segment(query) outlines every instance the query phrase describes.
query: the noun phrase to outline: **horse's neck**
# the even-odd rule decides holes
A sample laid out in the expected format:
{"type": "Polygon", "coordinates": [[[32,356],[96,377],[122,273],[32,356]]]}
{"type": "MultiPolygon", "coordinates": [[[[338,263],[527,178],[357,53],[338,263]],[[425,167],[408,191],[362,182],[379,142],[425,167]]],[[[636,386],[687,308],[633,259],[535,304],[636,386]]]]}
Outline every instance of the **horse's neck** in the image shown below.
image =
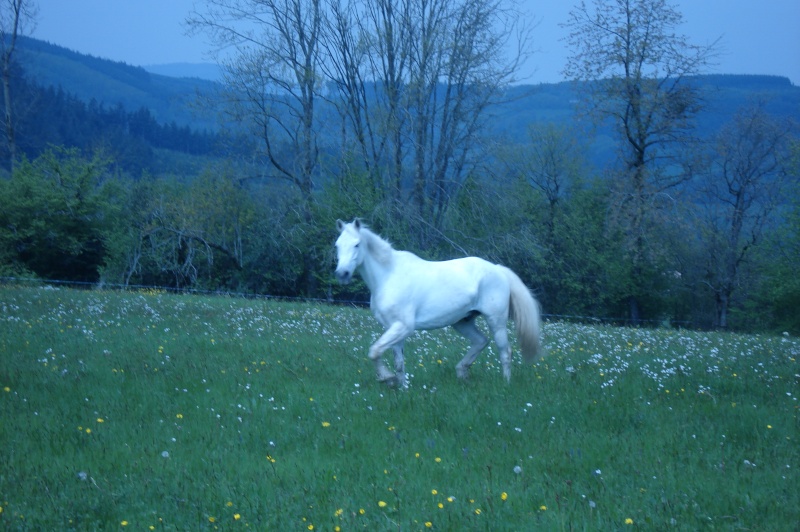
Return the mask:
{"type": "Polygon", "coordinates": [[[395,250],[388,250],[389,256],[380,259],[374,256],[371,252],[367,254],[361,266],[361,275],[371,292],[379,290],[388,276],[396,254],[395,250]]]}

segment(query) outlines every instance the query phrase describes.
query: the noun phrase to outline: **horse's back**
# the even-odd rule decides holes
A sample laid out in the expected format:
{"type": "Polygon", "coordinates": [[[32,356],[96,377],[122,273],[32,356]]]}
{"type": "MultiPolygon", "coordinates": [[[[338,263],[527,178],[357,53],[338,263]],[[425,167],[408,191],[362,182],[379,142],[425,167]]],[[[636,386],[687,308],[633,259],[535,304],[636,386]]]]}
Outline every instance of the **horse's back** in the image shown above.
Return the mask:
{"type": "Polygon", "coordinates": [[[438,328],[450,325],[477,311],[482,313],[495,312],[508,307],[508,283],[501,268],[481,258],[469,257],[445,261],[426,261],[410,253],[402,253],[395,266],[390,283],[386,284],[380,294],[372,294],[376,312],[403,313],[406,319],[413,320],[416,329],[438,328]]]}

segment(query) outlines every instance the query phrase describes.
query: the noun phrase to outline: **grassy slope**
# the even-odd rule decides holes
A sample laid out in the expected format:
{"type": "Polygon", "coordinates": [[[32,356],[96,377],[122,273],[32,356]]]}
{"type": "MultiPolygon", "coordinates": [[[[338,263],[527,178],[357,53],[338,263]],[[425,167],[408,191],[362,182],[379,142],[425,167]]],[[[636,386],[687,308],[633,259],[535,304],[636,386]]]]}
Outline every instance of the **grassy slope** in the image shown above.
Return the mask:
{"type": "Polygon", "coordinates": [[[150,293],[111,293],[0,286],[0,527],[8,529],[90,529],[128,527],[132,529],[381,530],[437,530],[616,529],[627,527],[695,529],[790,529],[800,521],[798,421],[799,341],[792,338],[598,327],[550,323],[544,328],[550,356],[534,368],[515,366],[511,386],[505,385],[494,353],[483,353],[467,383],[456,381],[454,367],[465,344],[448,332],[420,333],[407,344],[407,367],[413,375],[408,391],[389,390],[375,382],[364,353],[379,330],[367,311],[349,308],[150,293]]]}

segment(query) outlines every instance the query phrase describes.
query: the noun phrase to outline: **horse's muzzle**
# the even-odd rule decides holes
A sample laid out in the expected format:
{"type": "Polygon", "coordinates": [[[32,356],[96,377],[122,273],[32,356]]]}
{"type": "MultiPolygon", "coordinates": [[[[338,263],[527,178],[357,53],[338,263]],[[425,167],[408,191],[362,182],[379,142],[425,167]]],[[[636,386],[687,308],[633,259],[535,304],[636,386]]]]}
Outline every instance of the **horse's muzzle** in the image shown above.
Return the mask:
{"type": "Polygon", "coordinates": [[[348,284],[352,279],[352,273],[348,270],[336,270],[335,274],[338,281],[342,284],[348,284]]]}

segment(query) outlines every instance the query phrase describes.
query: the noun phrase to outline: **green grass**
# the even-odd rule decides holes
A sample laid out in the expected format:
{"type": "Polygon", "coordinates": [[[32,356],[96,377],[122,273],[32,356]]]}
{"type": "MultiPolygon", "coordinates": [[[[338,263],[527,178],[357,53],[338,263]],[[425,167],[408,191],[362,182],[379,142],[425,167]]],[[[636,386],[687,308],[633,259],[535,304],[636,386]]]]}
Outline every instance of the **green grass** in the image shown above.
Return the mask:
{"type": "Polygon", "coordinates": [[[789,530],[800,522],[799,367],[800,343],[796,338],[602,327],[552,323],[545,325],[545,342],[551,355],[533,368],[515,364],[510,385],[505,384],[495,353],[487,351],[479,358],[467,383],[456,380],[454,367],[466,345],[450,331],[420,332],[406,344],[409,390],[393,390],[376,382],[365,352],[380,331],[368,310],[228,298],[0,286],[0,528],[11,530],[127,529],[230,530],[591,530],[640,529],[789,530]]]}

